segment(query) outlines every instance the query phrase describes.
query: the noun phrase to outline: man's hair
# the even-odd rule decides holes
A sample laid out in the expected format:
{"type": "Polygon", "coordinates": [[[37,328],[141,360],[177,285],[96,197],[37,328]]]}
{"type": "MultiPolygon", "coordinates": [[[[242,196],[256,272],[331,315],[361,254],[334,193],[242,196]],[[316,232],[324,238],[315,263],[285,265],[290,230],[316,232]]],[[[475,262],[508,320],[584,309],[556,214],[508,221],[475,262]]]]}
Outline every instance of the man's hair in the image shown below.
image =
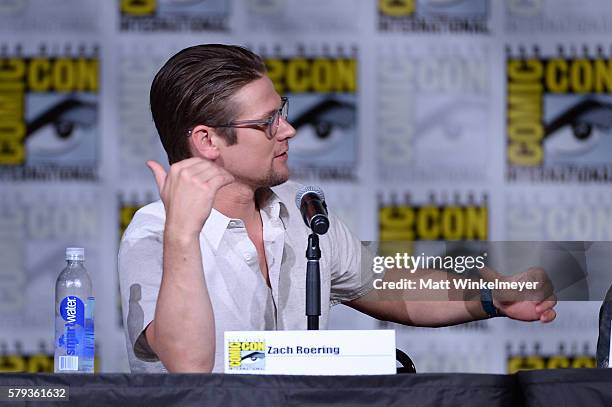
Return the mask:
{"type": "MultiPolygon", "coordinates": [[[[237,117],[239,107],[232,100],[232,96],[245,85],[264,76],[266,72],[265,64],[259,56],[242,47],[217,44],[207,44],[186,48],[171,57],[154,77],[150,93],[150,103],[153,119],[170,164],[192,157],[188,141],[188,131],[198,124],[215,125],[228,123],[237,117]]],[[[230,146],[237,142],[235,128],[218,128],[217,132],[230,146]]]]}

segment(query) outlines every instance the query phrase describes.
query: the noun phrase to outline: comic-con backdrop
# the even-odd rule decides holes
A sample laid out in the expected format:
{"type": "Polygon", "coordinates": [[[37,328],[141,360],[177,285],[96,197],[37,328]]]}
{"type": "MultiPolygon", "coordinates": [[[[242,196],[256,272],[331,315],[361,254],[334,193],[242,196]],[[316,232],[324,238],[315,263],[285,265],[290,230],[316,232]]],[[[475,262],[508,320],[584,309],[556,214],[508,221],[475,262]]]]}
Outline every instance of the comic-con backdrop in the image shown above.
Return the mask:
{"type": "MultiPolygon", "coordinates": [[[[0,0],[0,371],[52,371],[54,282],[63,265],[64,248],[73,245],[83,246],[96,293],[96,343],[98,371],[115,372],[128,370],[117,282],[116,259],[119,238],[137,208],[159,198],[153,179],[144,164],[147,159],[166,161],[148,110],[148,90],[154,74],[171,55],[189,45],[213,42],[241,44],[262,55],[278,92],[290,98],[290,120],[299,133],[291,143],[290,165],[295,179],[323,187],[330,209],[338,214],[362,240],[442,241],[447,240],[612,240],[612,9],[605,0],[108,0],[0,0]]],[[[549,325],[515,323],[502,318],[440,329],[411,328],[378,322],[339,305],[333,309],[329,328],[396,328],[398,346],[412,356],[419,371],[512,372],[520,369],[595,366],[598,302],[561,302],[558,321],[549,325]]]]}

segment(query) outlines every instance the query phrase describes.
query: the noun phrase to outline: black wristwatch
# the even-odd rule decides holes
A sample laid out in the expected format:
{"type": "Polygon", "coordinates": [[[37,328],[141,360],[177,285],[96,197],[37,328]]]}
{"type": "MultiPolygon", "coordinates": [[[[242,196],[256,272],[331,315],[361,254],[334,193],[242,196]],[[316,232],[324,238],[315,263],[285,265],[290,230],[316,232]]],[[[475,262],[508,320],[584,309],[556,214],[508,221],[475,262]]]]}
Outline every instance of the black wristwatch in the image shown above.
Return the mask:
{"type": "Polygon", "coordinates": [[[501,314],[494,304],[493,301],[492,289],[480,289],[480,294],[481,302],[483,309],[489,318],[501,316],[501,314]]]}

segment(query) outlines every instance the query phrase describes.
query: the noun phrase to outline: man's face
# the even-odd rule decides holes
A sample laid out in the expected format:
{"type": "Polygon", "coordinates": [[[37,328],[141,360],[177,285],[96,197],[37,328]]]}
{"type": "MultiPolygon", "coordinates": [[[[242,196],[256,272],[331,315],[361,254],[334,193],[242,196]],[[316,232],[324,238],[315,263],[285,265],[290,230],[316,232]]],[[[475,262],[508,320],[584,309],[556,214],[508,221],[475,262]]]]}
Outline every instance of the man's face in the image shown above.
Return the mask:
{"type": "MultiPolygon", "coordinates": [[[[288,159],[288,142],[296,133],[295,129],[287,122],[281,118],[278,128],[274,137],[270,137],[270,130],[265,126],[242,127],[236,128],[237,140],[236,144],[229,146],[222,142],[218,145],[220,152],[219,163],[238,180],[252,186],[259,187],[267,187],[281,184],[289,178],[288,159]]],[[[246,85],[235,94],[233,100],[239,108],[239,114],[233,121],[248,120],[265,120],[281,107],[281,99],[275,90],[272,81],[265,76],[246,85]]]]}

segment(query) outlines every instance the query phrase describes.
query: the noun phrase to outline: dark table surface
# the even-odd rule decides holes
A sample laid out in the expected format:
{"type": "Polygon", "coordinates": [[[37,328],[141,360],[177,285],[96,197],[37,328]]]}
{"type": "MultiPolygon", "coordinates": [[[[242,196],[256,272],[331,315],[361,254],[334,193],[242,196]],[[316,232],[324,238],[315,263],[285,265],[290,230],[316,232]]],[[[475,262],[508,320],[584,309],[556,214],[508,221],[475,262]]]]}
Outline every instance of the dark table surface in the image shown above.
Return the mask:
{"type": "Polygon", "coordinates": [[[0,407],[7,405],[26,405],[39,406],[48,405],[123,406],[234,406],[320,406],[324,405],[343,406],[492,406],[612,406],[612,369],[560,369],[553,370],[521,372],[511,375],[461,374],[410,374],[383,376],[271,376],[204,374],[96,374],[92,375],[40,374],[0,374],[0,386],[68,386],[70,402],[44,402],[40,401],[0,402],[0,407]]]}

